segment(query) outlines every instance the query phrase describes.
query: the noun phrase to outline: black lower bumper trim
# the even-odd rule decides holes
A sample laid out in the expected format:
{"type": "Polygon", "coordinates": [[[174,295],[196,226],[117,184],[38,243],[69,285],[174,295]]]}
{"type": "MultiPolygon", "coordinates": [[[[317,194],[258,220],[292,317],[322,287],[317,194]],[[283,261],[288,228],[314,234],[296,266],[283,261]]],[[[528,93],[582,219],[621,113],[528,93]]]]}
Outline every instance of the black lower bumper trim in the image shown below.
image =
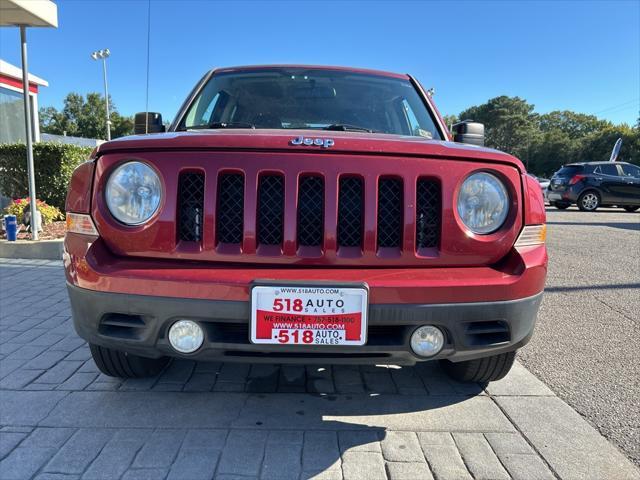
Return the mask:
{"type": "Polygon", "coordinates": [[[428,324],[437,326],[445,332],[446,343],[441,353],[427,360],[447,358],[455,362],[516,350],[527,343],[532,334],[542,294],[518,300],[479,303],[423,304],[371,304],[369,308],[367,345],[361,346],[337,347],[333,346],[255,345],[249,342],[250,302],[188,299],[101,292],[84,289],[68,284],[75,328],[80,336],[91,343],[148,357],[172,356],[202,360],[218,360],[281,363],[382,363],[408,365],[425,359],[414,355],[409,347],[411,334],[417,326],[428,324]],[[171,348],[166,338],[168,327],[179,318],[198,321],[205,331],[205,342],[202,348],[193,354],[183,356],[171,348]]]}

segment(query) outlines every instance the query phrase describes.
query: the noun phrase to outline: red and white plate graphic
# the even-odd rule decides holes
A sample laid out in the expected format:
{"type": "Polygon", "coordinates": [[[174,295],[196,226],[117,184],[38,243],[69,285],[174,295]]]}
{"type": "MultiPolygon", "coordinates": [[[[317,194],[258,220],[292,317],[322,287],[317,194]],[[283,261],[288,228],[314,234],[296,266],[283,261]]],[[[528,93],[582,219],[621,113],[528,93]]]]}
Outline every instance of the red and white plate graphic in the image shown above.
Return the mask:
{"type": "Polygon", "coordinates": [[[252,311],[251,328],[251,342],[255,344],[272,344],[317,346],[364,345],[366,341],[368,294],[367,289],[362,287],[303,286],[261,286],[252,287],[251,298],[252,311]]]}

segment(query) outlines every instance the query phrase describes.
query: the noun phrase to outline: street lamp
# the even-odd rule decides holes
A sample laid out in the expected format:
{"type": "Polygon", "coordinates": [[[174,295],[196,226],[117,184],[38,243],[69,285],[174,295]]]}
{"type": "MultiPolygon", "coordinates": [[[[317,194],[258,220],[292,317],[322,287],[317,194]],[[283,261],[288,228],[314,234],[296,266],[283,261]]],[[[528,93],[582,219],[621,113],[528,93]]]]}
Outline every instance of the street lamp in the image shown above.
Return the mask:
{"type": "Polygon", "coordinates": [[[107,82],[106,60],[110,55],[110,50],[108,48],[96,51],[91,53],[91,58],[95,60],[102,59],[103,63],[104,88],[105,92],[106,115],[107,133],[107,141],[111,140],[111,134],[110,129],[111,125],[109,109],[109,102],[107,82]]]}

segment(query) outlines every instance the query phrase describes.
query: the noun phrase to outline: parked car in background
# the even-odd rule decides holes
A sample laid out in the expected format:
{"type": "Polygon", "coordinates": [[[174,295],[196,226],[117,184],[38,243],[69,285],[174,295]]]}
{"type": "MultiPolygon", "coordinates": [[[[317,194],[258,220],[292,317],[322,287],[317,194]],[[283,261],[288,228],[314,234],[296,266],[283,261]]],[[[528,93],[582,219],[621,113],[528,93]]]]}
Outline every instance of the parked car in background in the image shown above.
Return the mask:
{"type": "Polygon", "coordinates": [[[594,211],[600,207],[609,207],[616,206],[621,207],[630,212],[634,212],[640,208],[640,167],[624,162],[585,162],[565,165],[553,175],[549,186],[548,199],[551,205],[559,209],[565,209],[575,203],[581,211],[594,211]]]}
{"type": "MultiPolygon", "coordinates": [[[[160,371],[170,357],[217,361],[388,364],[410,365],[420,361],[439,360],[451,377],[462,381],[485,382],[501,379],[513,365],[516,351],[531,339],[547,272],[545,210],[539,184],[529,176],[520,160],[508,154],[484,147],[484,126],[474,122],[457,123],[451,136],[429,96],[409,75],[334,67],[270,66],[218,69],[207,73],[181,108],[168,133],[125,137],[99,145],[92,158],[73,173],[66,205],[68,223],[64,259],[75,329],[87,341],[98,368],[105,374],[120,377],[146,376],[160,371]]],[[[160,114],[151,114],[155,122],[150,131],[163,131],[160,114]]],[[[135,128],[144,134],[148,115],[135,128]]]]}

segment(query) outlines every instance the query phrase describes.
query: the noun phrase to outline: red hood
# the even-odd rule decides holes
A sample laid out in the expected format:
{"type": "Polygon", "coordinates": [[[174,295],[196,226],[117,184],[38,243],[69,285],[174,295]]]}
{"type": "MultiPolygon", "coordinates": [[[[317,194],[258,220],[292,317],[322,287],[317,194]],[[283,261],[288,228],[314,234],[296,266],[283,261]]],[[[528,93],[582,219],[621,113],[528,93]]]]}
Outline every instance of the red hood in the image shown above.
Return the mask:
{"type": "Polygon", "coordinates": [[[280,129],[268,130],[225,129],[221,130],[178,132],[123,137],[100,145],[97,150],[97,156],[110,152],[119,152],[131,150],[190,150],[206,149],[303,151],[307,153],[314,151],[326,154],[335,153],[378,154],[417,156],[448,159],[462,159],[511,164],[521,171],[525,171],[523,164],[516,158],[508,154],[492,149],[444,141],[430,140],[422,137],[364,133],[309,130],[284,130],[280,129]],[[328,148],[318,146],[292,145],[291,140],[299,136],[315,138],[334,139],[334,145],[328,148]]]}

